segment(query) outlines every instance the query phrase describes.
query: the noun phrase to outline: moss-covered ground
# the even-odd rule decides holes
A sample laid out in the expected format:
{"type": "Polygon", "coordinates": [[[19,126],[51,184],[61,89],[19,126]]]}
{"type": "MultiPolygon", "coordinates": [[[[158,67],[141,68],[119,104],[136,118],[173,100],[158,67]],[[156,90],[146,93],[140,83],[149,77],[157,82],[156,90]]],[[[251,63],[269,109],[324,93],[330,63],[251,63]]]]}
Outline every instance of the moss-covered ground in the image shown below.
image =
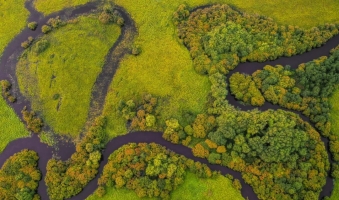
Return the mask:
{"type": "Polygon", "coordinates": [[[17,76],[21,92],[32,101],[33,109],[41,112],[46,123],[56,132],[62,134],[69,134],[73,136],[77,135],[83,127],[86,121],[88,113],[93,85],[105,62],[105,58],[109,50],[117,39],[120,34],[120,28],[116,25],[102,25],[94,14],[89,16],[82,16],[71,22],[65,26],[57,29],[37,40],[20,60],[17,67],[17,76]],[[49,44],[46,50],[40,53],[36,53],[38,43],[43,40],[47,40],[49,44]]]}

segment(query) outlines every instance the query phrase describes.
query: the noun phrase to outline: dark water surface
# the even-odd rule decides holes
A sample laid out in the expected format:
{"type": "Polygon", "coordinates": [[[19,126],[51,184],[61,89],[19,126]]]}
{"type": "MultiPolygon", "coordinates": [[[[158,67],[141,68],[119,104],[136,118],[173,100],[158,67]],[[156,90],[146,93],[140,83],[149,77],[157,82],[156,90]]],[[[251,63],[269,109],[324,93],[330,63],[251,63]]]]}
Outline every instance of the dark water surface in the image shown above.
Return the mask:
{"type": "MultiPolygon", "coordinates": [[[[17,115],[21,118],[21,111],[25,105],[30,109],[30,102],[21,95],[18,88],[15,70],[18,56],[24,51],[20,44],[30,36],[35,38],[42,35],[41,30],[41,26],[46,23],[49,18],[59,16],[64,19],[76,17],[78,15],[93,12],[99,4],[99,2],[92,2],[74,9],[67,9],[50,15],[45,17],[34,9],[32,2],[27,1],[25,5],[31,14],[28,21],[37,21],[40,27],[35,31],[26,28],[9,43],[2,56],[0,62],[0,80],[6,79],[11,81],[13,85],[13,90],[18,99],[18,103],[14,104],[10,104],[13,108],[17,115]]],[[[104,151],[98,174],[84,189],[81,193],[70,199],[84,199],[94,192],[97,187],[97,181],[110,154],[117,149],[125,144],[133,142],[138,143],[142,142],[149,143],[153,142],[161,145],[179,154],[196,161],[207,164],[213,170],[219,171],[223,174],[230,174],[239,179],[243,187],[241,191],[243,197],[247,197],[251,200],[258,199],[253,190],[248,184],[244,183],[240,173],[223,166],[209,164],[206,159],[194,157],[190,148],[184,146],[171,143],[163,139],[161,132],[134,132],[113,139],[108,143],[104,151]]],[[[106,58],[106,62],[93,88],[91,103],[91,110],[95,105],[100,105],[95,109],[100,111],[94,114],[96,115],[100,114],[106,93],[121,59],[124,55],[129,53],[129,50],[119,45],[124,41],[131,42],[137,33],[137,30],[134,22],[126,11],[122,7],[117,7],[117,9],[125,20],[125,24],[122,28],[122,33],[114,45],[110,50],[106,58]],[[126,36],[126,31],[131,31],[132,36],[126,36]],[[116,53],[117,49],[122,50],[121,53],[116,53]]],[[[63,141],[59,142],[57,151],[50,147],[45,144],[41,143],[37,135],[34,135],[30,138],[22,138],[11,142],[0,155],[0,166],[12,155],[24,149],[30,149],[36,151],[39,155],[39,167],[42,173],[42,179],[39,184],[38,192],[43,200],[48,199],[47,190],[44,180],[46,173],[46,168],[47,162],[55,154],[63,160],[68,159],[75,151],[74,144],[63,141]]],[[[278,64],[285,65],[291,65],[292,68],[296,68],[300,63],[304,63],[325,55],[329,55],[330,50],[339,44],[339,36],[335,36],[324,45],[301,55],[297,55],[289,58],[283,57],[276,60],[263,63],[243,63],[236,67],[227,77],[229,78],[233,73],[238,72],[250,74],[266,65],[274,65],[278,64]]],[[[227,99],[229,103],[243,110],[248,110],[253,109],[256,107],[242,105],[229,93],[227,99]]],[[[327,181],[319,198],[330,195],[333,188],[333,180],[328,176],[327,181]]],[[[266,102],[264,106],[258,108],[259,110],[278,109],[283,109],[280,107],[266,102]]],[[[302,117],[303,120],[309,122],[309,119],[300,113],[292,111],[302,117]]],[[[328,139],[322,138],[327,150],[328,150],[328,139]]],[[[89,116],[90,121],[95,116],[89,116]]]]}

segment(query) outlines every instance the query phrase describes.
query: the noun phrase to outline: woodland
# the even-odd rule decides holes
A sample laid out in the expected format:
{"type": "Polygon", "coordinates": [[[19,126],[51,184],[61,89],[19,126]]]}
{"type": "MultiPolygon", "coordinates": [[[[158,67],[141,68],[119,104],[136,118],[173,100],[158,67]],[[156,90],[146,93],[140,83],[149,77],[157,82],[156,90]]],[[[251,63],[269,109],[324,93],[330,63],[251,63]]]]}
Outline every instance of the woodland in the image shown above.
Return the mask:
{"type": "Polygon", "coordinates": [[[70,1],[58,0],[12,0],[13,5],[6,1],[0,2],[0,16],[4,16],[3,25],[12,29],[0,33],[0,82],[2,91],[0,99],[0,199],[38,200],[89,199],[280,199],[311,200],[339,198],[339,103],[337,99],[339,92],[339,25],[338,2],[309,5],[303,0],[297,0],[286,12],[292,17],[272,12],[286,4],[278,1],[270,6],[267,1],[216,0],[211,2],[203,0],[158,2],[109,0],[99,1],[77,0],[70,1]],[[313,19],[309,13],[320,16],[313,19]],[[326,14],[320,12],[328,7],[326,14]],[[257,5],[264,2],[263,7],[257,5]]]}

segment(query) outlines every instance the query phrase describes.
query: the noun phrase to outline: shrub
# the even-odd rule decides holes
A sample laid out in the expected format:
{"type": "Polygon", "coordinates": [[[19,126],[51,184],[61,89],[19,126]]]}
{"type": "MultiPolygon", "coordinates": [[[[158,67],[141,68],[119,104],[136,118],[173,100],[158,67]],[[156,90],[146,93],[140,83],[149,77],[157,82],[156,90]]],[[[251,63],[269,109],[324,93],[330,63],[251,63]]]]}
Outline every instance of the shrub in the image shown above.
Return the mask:
{"type": "Polygon", "coordinates": [[[5,80],[1,80],[0,83],[2,87],[2,91],[5,92],[10,90],[11,88],[11,83],[9,81],[5,80]]]}
{"type": "Polygon", "coordinates": [[[50,18],[47,22],[47,24],[53,28],[57,28],[65,25],[67,23],[63,21],[62,21],[59,16],[58,16],[54,18],[50,18]]]}
{"type": "Polygon", "coordinates": [[[37,54],[39,54],[46,50],[49,46],[49,41],[45,39],[41,39],[40,41],[36,42],[36,44],[32,47],[32,51],[37,54]]]}
{"type": "Polygon", "coordinates": [[[8,98],[8,100],[12,103],[16,102],[17,99],[15,99],[17,98],[12,95],[9,95],[8,98]]]}
{"type": "Polygon", "coordinates": [[[60,98],[60,94],[54,94],[53,96],[53,100],[58,100],[60,98]]]}
{"type": "Polygon", "coordinates": [[[132,48],[132,54],[135,55],[139,55],[141,53],[141,49],[139,45],[133,45],[132,48]]]}
{"type": "Polygon", "coordinates": [[[50,33],[49,32],[53,29],[51,27],[47,25],[43,25],[41,29],[44,34],[50,33]]]}
{"type": "Polygon", "coordinates": [[[43,125],[43,120],[36,116],[36,115],[34,111],[28,111],[26,107],[26,105],[21,112],[23,116],[23,119],[26,123],[28,131],[29,130],[35,133],[39,133],[40,132],[43,125]]]}
{"type": "Polygon", "coordinates": [[[25,48],[25,49],[29,47],[32,43],[34,39],[34,38],[30,36],[29,38],[28,36],[28,40],[27,40],[22,43],[21,42],[21,47],[25,48]]]}
{"type": "Polygon", "coordinates": [[[32,30],[36,30],[36,29],[38,25],[38,23],[34,21],[29,23],[28,24],[28,28],[32,30]]]}

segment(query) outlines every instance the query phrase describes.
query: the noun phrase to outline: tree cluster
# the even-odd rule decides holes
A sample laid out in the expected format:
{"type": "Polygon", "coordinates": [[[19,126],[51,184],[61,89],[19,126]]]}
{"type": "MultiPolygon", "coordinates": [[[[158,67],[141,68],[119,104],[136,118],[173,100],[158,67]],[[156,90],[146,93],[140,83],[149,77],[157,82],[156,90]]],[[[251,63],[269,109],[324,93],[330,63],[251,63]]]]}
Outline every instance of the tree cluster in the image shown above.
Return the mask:
{"type": "Polygon", "coordinates": [[[39,158],[36,152],[29,150],[25,149],[15,154],[6,160],[0,171],[0,199],[7,199],[30,200],[40,200],[40,196],[37,194],[37,190],[39,182],[41,175],[40,171],[37,167],[39,158]]]}
{"type": "Polygon", "coordinates": [[[12,103],[16,102],[16,100],[17,100],[15,96],[12,95],[10,91],[12,86],[10,82],[6,80],[1,80],[0,82],[2,89],[2,93],[5,98],[6,98],[12,103]]]}
{"type": "Polygon", "coordinates": [[[189,170],[201,177],[207,178],[218,174],[213,172],[205,165],[186,158],[182,155],[178,155],[157,144],[153,143],[148,144],[144,143],[134,144],[136,143],[132,143],[123,146],[110,155],[108,163],[104,168],[103,173],[98,182],[99,186],[98,190],[95,192],[100,196],[104,196],[106,187],[126,188],[134,191],[140,197],[157,197],[163,199],[169,199],[171,192],[184,182],[186,170],[189,170]]]}
{"type": "Polygon", "coordinates": [[[94,122],[88,131],[82,139],[76,146],[76,152],[72,155],[70,159],[64,162],[60,160],[54,158],[48,161],[47,166],[47,171],[45,179],[46,184],[48,189],[49,198],[53,200],[60,200],[69,198],[79,193],[95,176],[98,172],[99,164],[101,157],[101,152],[104,148],[107,141],[107,137],[103,128],[105,125],[105,118],[99,116],[94,122]]]}
{"type": "Polygon", "coordinates": [[[238,73],[234,73],[230,78],[230,90],[233,95],[235,95],[236,98],[241,100],[246,103],[255,106],[262,106],[265,102],[265,100],[261,93],[250,76],[238,73]]]}
{"type": "Polygon", "coordinates": [[[202,74],[219,72],[223,74],[226,74],[237,66],[239,62],[254,61],[262,62],[275,59],[282,56],[290,56],[303,53],[323,44],[329,39],[338,33],[338,26],[333,24],[327,24],[309,29],[303,29],[296,26],[285,26],[279,25],[270,18],[258,15],[243,13],[234,9],[227,5],[215,5],[197,10],[191,13],[189,12],[190,8],[185,5],[181,5],[173,16],[177,29],[178,36],[189,49],[196,71],[202,74]]]}
{"type": "MultiPolygon", "coordinates": [[[[306,115],[325,136],[329,136],[331,126],[329,114],[330,106],[328,99],[333,92],[335,88],[339,83],[339,50],[331,50],[332,54],[328,58],[324,56],[307,63],[300,64],[296,70],[291,70],[289,66],[284,67],[279,65],[274,67],[270,66],[266,66],[261,70],[256,71],[250,76],[246,76],[250,83],[254,88],[254,90],[259,90],[258,95],[263,95],[266,100],[274,104],[278,104],[286,108],[299,111],[306,115]]],[[[245,75],[234,74],[230,79],[232,93],[235,93],[236,97],[246,102],[246,95],[249,95],[247,91],[242,89],[242,85],[241,82],[244,82],[245,75]]],[[[252,105],[256,105],[251,102],[252,105]]]]}
{"type": "MultiPolygon", "coordinates": [[[[204,116],[198,115],[197,118],[191,126],[200,127],[195,129],[185,128],[184,130],[191,133],[192,141],[196,141],[192,145],[192,151],[195,156],[208,159],[211,164],[220,164],[241,172],[245,181],[251,185],[260,199],[317,199],[326,181],[327,172],[329,168],[328,156],[319,135],[309,124],[304,122],[295,114],[281,110],[273,111],[260,112],[256,110],[250,111],[240,111],[233,108],[216,117],[214,124],[201,119],[212,119],[211,116],[204,116]]],[[[180,142],[184,143],[184,139],[180,142]]]]}
{"type": "Polygon", "coordinates": [[[58,16],[54,18],[50,18],[47,22],[47,25],[43,25],[41,28],[42,32],[46,34],[53,30],[54,29],[56,29],[67,24],[67,22],[61,20],[59,16],[58,16]]]}
{"type": "Polygon", "coordinates": [[[128,121],[130,122],[130,127],[128,127],[132,130],[151,130],[151,129],[156,127],[157,123],[157,117],[156,117],[158,114],[156,108],[158,100],[157,98],[149,94],[145,94],[147,95],[144,95],[140,103],[136,103],[132,100],[126,101],[128,102],[121,101],[118,110],[119,108],[120,115],[128,121]]]}
{"type": "Polygon", "coordinates": [[[99,16],[99,21],[104,24],[113,23],[115,23],[119,25],[119,26],[123,26],[124,24],[124,20],[121,16],[119,12],[116,9],[115,11],[114,5],[110,3],[106,3],[103,7],[101,12],[99,16]]]}
{"type": "Polygon", "coordinates": [[[37,114],[33,111],[28,111],[26,105],[21,112],[23,116],[23,120],[26,122],[26,126],[28,130],[33,132],[36,133],[40,133],[43,126],[44,125],[42,119],[36,115],[37,114]]]}

